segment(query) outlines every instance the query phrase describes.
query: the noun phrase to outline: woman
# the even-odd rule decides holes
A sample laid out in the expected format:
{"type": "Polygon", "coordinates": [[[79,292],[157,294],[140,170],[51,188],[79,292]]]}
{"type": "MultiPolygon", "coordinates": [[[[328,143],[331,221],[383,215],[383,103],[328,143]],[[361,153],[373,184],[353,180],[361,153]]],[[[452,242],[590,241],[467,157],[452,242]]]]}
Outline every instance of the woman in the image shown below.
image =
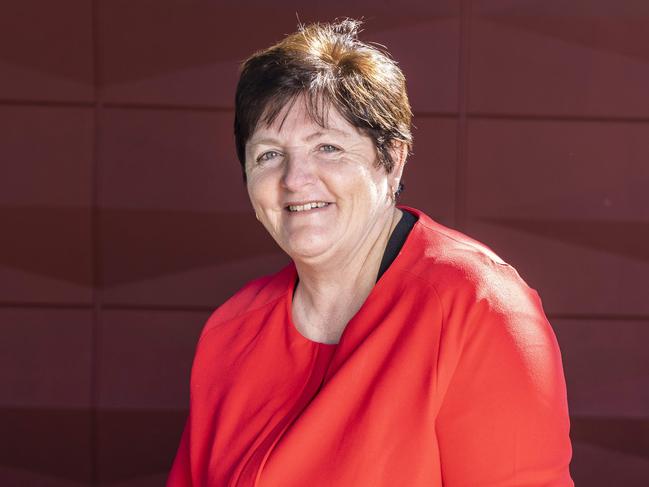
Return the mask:
{"type": "Polygon", "coordinates": [[[201,334],[193,364],[189,416],[167,486],[243,486],[247,487],[348,486],[573,486],[568,469],[571,451],[566,393],[559,349],[536,292],[524,283],[515,270],[483,245],[434,221],[420,210],[396,205],[402,172],[412,141],[410,130],[411,115],[403,74],[387,54],[357,40],[358,21],[346,20],[338,23],[310,25],[245,61],[237,88],[235,122],[236,145],[251,203],[260,222],[292,260],[280,272],[250,282],[214,312],[201,334]]]}

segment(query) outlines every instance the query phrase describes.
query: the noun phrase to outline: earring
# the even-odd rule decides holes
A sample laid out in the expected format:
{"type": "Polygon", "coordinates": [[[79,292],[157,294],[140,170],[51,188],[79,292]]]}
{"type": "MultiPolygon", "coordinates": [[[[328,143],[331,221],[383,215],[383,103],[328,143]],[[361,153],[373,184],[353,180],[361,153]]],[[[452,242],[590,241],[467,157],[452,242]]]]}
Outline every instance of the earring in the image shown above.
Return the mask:
{"type": "Polygon", "coordinates": [[[399,197],[405,187],[403,183],[401,182],[400,181],[398,187],[396,191],[394,191],[394,200],[396,204],[396,201],[399,197]]]}

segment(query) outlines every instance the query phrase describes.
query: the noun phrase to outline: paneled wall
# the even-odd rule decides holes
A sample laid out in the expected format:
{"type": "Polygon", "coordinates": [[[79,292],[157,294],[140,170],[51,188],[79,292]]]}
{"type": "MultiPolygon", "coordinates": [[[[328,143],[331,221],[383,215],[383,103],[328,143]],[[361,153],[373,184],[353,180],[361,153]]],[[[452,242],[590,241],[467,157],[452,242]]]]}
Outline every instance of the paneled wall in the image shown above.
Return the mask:
{"type": "Polygon", "coordinates": [[[162,486],[176,448],[187,409],[189,371],[196,339],[209,313],[247,280],[276,270],[287,261],[251,214],[232,138],[233,102],[238,63],[255,50],[271,44],[303,22],[346,16],[366,19],[363,39],[386,45],[406,73],[415,116],[415,149],[405,169],[403,202],[486,243],[510,263],[539,292],[561,346],[567,382],[574,452],[571,470],[577,486],[645,486],[649,475],[649,158],[649,3],[641,0],[409,0],[303,2],[143,0],[3,1],[0,23],[0,486],[58,487],[99,485],[133,487],[162,486]]]}

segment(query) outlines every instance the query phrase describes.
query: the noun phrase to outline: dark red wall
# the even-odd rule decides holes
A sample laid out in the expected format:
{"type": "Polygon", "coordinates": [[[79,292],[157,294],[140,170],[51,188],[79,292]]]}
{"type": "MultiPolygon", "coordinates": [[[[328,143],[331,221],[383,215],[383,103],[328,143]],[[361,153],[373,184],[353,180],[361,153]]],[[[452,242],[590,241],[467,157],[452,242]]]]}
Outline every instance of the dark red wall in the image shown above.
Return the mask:
{"type": "Polygon", "coordinates": [[[406,166],[403,203],[419,207],[436,219],[486,242],[538,290],[561,345],[568,387],[574,450],[572,473],[579,487],[645,486],[649,473],[649,353],[649,2],[642,0],[409,0],[306,2],[142,0],[2,1],[0,26],[0,486],[66,487],[88,485],[138,487],[162,485],[176,448],[187,407],[189,370],[196,338],[208,314],[247,279],[275,270],[286,261],[252,216],[235,156],[232,136],[233,100],[238,61],[296,29],[296,11],[303,22],[346,16],[366,18],[364,39],[386,44],[407,75],[415,116],[415,154],[406,166]]]}

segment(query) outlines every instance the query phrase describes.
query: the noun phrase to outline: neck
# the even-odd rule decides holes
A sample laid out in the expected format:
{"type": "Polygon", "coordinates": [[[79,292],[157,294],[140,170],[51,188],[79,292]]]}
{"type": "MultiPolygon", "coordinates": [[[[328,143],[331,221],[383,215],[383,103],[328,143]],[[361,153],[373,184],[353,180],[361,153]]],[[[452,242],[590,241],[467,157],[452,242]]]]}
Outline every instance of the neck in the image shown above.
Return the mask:
{"type": "Polygon", "coordinates": [[[304,317],[315,327],[320,329],[319,334],[328,336],[339,335],[343,330],[331,330],[323,329],[327,323],[338,323],[337,329],[344,325],[360,308],[374,286],[384,252],[391,234],[402,215],[401,210],[393,207],[386,212],[385,217],[375,225],[365,239],[359,243],[359,247],[339,258],[338,262],[314,263],[295,261],[299,282],[295,293],[294,306],[298,306],[300,314],[304,317]]]}

